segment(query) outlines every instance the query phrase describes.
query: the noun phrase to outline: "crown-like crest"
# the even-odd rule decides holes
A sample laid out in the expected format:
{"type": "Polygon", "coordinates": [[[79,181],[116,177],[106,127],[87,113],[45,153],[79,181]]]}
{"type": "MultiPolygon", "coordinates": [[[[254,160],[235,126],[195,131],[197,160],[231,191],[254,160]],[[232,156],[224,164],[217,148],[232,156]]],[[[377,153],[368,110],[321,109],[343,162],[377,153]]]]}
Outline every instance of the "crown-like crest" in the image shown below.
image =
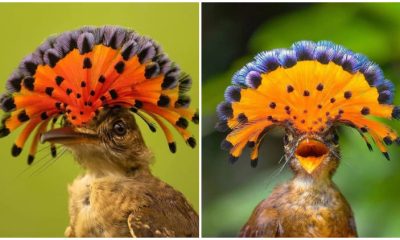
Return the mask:
{"type": "MultiPolygon", "coordinates": [[[[36,129],[30,149],[28,162],[31,163],[35,154],[40,136],[48,127],[53,128],[60,116],[75,126],[81,126],[87,124],[104,107],[120,106],[128,108],[141,117],[148,123],[151,130],[155,132],[155,128],[149,117],[155,120],[165,133],[171,151],[175,153],[176,147],[172,134],[163,121],[169,122],[184,138],[190,146],[194,147],[196,143],[190,132],[186,130],[189,120],[198,123],[198,113],[188,108],[191,99],[185,94],[191,88],[191,79],[176,66],[153,40],[126,29],[111,26],[99,27],[86,27],[50,38],[45,42],[34,52],[23,60],[7,82],[7,92],[1,96],[1,108],[7,113],[3,120],[3,125],[0,129],[0,137],[4,137],[19,127],[25,125],[13,146],[12,153],[15,157],[20,154],[25,143],[32,131],[36,129]]],[[[55,149],[52,145],[52,152],[55,156],[55,149]]]]}
{"type": "Polygon", "coordinates": [[[221,103],[217,109],[220,120],[216,129],[230,132],[222,144],[223,148],[230,151],[230,158],[234,163],[247,145],[253,149],[251,154],[252,166],[256,166],[260,142],[266,131],[272,127],[278,125],[292,128],[301,133],[321,133],[328,130],[335,124],[343,124],[356,128],[370,147],[368,140],[364,134],[368,132],[377,145],[380,151],[384,153],[385,157],[390,158],[383,143],[390,145],[393,141],[400,142],[396,133],[385,125],[368,117],[373,116],[384,118],[400,119],[400,107],[392,105],[394,86],[389,80],[385,79],[379,66],[368,60],[365,56],[351,51],[339,45],[326,41],[321,41],[316,43],[309,41],[301,41],[293,44],[290,49],[280,49],[258,53],[254,60],[238,71],[233,77],[232,81],[233,85],[227,88],[225,94],[226,101],[221,103]]]}

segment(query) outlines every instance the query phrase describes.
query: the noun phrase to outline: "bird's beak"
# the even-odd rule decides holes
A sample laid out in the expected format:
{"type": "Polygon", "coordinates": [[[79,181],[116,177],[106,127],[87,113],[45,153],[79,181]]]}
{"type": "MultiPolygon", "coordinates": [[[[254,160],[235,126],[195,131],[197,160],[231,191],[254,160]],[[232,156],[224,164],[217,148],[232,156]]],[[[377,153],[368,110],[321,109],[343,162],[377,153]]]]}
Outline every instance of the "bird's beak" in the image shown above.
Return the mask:
{"type": "Polygon", "coordinates": [[[49,142],[54,143],[63,144],[65,145],[78,144],[94,142],[98,140],[97,135],[83,132],[71,127],[64,127],[62,128],[55,129],[44,133],[41,135],[41,143],[49,142]]]}
{"type": "Polygon", "coordinates": [[[318,140],[306,138],[306,139],[302,140],[297,147],[295,154],[301,165],[306,171],[310,174],[320,165],[322,161],[328,154],[329,150],[327,146],[318,140]]]}

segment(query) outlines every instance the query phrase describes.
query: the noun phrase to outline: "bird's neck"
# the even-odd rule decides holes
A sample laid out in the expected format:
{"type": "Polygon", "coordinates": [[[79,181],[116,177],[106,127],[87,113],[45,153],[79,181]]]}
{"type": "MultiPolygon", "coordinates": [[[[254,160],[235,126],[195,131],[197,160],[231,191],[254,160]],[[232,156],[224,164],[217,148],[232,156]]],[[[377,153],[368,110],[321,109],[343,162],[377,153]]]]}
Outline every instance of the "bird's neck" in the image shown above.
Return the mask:
{"type": "Polygon", "coordinates": [[[131,177],[139,175],[151,175],[151,172],[149,167],[147,164],[146,166],[142,165],[134,167],[129,168],[118,166],[114,164],[108,164],[107,166],[99,167],[86,167],[85,169],[87,173],[87,174],[98,177],[110,176],[121,177],[131,177]]]}
{"type": "Polygon", "coordinates": [[[291,181],[291,182],[294,186],[299,188],[302,189],[312,188],[332,185],[332,180],[330,176],[326,176],[322,177],[318,176],[317,177],[312,175],[306,174],[298,174],[296,175],[295,175],[291,181]]]}

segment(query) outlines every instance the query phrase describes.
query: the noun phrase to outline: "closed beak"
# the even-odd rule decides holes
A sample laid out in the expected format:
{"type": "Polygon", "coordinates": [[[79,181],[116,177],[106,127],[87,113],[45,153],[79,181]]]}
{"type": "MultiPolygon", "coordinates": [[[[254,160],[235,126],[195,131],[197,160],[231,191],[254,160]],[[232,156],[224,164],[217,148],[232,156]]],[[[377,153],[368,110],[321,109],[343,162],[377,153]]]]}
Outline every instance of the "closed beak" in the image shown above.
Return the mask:
{"type": "Polygon", "coordinates": [[[88,133],[81,132],[74,128],[70,127],[62,127],[64,128],[60,128],[52,130],[46,132],[41,135],[41,143],[49,142],[54,143],[63,144],[67,145],[70,144],[87,143],[97,141],[98,139],[97,135],[88,133]]]}

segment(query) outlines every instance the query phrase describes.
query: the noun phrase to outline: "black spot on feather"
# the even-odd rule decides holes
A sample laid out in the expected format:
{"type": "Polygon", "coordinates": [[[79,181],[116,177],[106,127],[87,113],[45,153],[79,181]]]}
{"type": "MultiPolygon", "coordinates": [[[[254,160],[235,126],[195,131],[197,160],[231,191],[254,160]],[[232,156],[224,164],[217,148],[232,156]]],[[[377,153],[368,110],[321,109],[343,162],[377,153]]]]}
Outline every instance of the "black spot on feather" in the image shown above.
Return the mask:
{"type": "Polygon", "coordinates": [[[191,119],[193,123],[198,124],[199,122],[199,114],[196,112],[192,117],[192,119],[191,119]]]}
{"type": "Polygon", "coordinates": [[[32,164],[34,160],[34,156],[32,155],[28,155],[28,157],[27,161],[28,165],[31,165],[32,164]]]}
{"type": "Polygon", "coordinates": [[[190,97],[185,95],[181,95],[175,103],[175,108],[177,108],[184,107],[184,108],[189,106],[191,101],[190,97]]]}
{"type": "Polygon", "coordinates": [[[235,161],[236,163],[239,158],[232,155],[230,155],[229,157],[229,161],[232,165],[233,163],[234,165],[235,161]]]}
{"type": "Polygon", "coordinates": [[[47,95],[52,96],[52,94],[54,90],[54,88],[52,87],[46,87],[45,92],[47,95]]]}
{"type": "Polygon", "coordinates": [[[57,76],[55,79],[57,85],[60,86],[64,80],[64,78],[60,76],[57,76]]]}
{"type": "Polygon", "coordinates": [[[294,91],[294,90],[293,86],[289,85],[287,87],[287,92],[290,93],[294,91]]]}
{"type": "Polygon", "coordinates": [[[135,102],[134,106],[138,109],[142,108],[143,107],[143,103],[139,100],[135,100],[135,102]]]}
{"type": "Polygon", "coordinates": [[[392,145],[393,142],[389,136],[385,136],[383,139],[384,143],[389,146],[392,145]]]}
{"type": "Polygon", "coordinates": [[[57,156],[57,151],[55,146],[53,144],[50,149],[51,150],[51,154],[53,158],[57,156]]]}
{"type": "Polygon", "coordinates": [[[352,97],[352,93],[350,91],[346,91],[345,93],[344,91],[344,96],[346,99],[350,99],[352,97]]]}
{"type": "Polygon", "coordinates": [[[55,107],[59,110],[61,110],[61,102],[56,102],[55,105],[55,107]]]}
{"type": "Polygon", "coordinates": [[[395,106],[393,109],[391,114],[393,118],[399,120],[400,118],[400,108],[399,106],[395,106]]]}
{"type": "Polygon", "coordinates": [[[16,157],[19,156],[22,151],[22,148],[19,147],[15,144],[13,144],[11,151],[12,156],[16,157]]]}
{"type": "Polygon", "coordinates": [[[10,130],[7,128],[3,126],[0,130],[0,137],[4,137],[10,134],[10,130]]]}
{"type": "Polygon", "coordinates": [[[176,151],[176,143],[174,142],[170,142],[172,143],[168,143],[169,148],[172,153],[175,153],[176,151]]]}
{"type": "Polygon", "coordinates": [[[98,80],[98,82],[103,83],[107,80],[106,79],[103,75],[101,75],[98,80]]]}
{"type": "Polygon", "coordinates": [[[8,84],[11,86],[12,90],[16,92],[20,92],[21,89],[22,77],[17,76],[17,77],[12,78],[8,80],[8,84]]]}
{"type": "Polygon", "coordinates": [[[231,143],[225,139],[221,142],[220,148],[221,146],[221,149],[228,151],[230,151],[233,147],[232,143],[231,143]]]}
{"type": "Polygon", "coordinates": [[[54,66],[55,68],[55,66],[60,59],[60,56],[57,55],[50,51],[48,52],[47,53],[47,57],[49,62],[49,66],[53,68],[54,66]]]}
{"type": "Polygon", "coordinates": [[[196,144],[196,142],[195,138],[191,137],[190,136],[187,140],[187,142],[191,148],[195,148],[196,144]]]}
{"type": "Polygon", "coordinates": [[[15,101],[14,103],[14,98],[11,96],[4,98],[1,104],[1,107],[3,111],[8,112],[9,112],[16,108],[15,101]]]}
{"type": "Polygon", "coordinates": [[[240,113],[238,116],[238,121],[243,124],[248,122],[248,118],[247,117],[244,113],[240,113]]]}
{"type": "Polygon", "coordinates": [[[170,102],[170,98],[168,96],[161,94],[157,103],[158,106],[162,107],[166,107],[168,106],[170,102]]]}
{"type": "Polygon", "coordinates": [[[162,89],[167,89],[175,87],[177,83],[177,81],[176,77],[170,75],[166,75],[163,80],[163,82],[161,86],[162,86],[162,89]]]}
{"type": "Polygon", "coordinates": [[[275,102],[271,102],[269,105],[269,106],[271,109],[275,109],[276,107],[276,103],[275,102]]]}
{"type": "Polygon", "coordinates": [[[149,79],[154,77],[158,75],[160,71],[160,68],[158,64],[154,62],[151,63],[147,65],[146,64],[145,70],[145,74],[144,74],[146,79],[149,79]]]}
{"type": "Polygon", "coordinates": [[[143,62],[148,53],[150,49],[150,47],[146,47],[148,48],[144,48],[139,54],[138,52],[138,58],[140,63],[143,64],[143,62]]]}
{"type": "Polygon", "coordinates": [[[84,57],[83,65],[83,69],[89,69],[93,66],[92,65],[90,58],[86,57],[85,59],[84,57]]]}
{"type": "Polygon", "coordinates": [[[116,71],[120,74],[122,74],[122,71],[123,73],[125,67],[125,63],[123,61],[119,61],[114,67],[116,71]]]}
{"type": "Polygon", "coordinates": [[[83,39],[82,43],[82,47],[80,48],[82,48],[80,52],[81,54],[85,54],[91,51],[91,45],[89,39],[85,36],[83,39]]]}
{"type": "Polygon", "coordinates": [[[239,102],[241,98],[241,88],[236,86],[231,86],[227,88],[225,95],[226,99],[231,102],[239,102]]]}
{"type": "Polygon", "coordinates": [[[118,94],[115,89],[113,89],[109,91],[109,93],[112,99],[114,99],[118,98],[118,94]]]}
{"type": "Polygon", "coordinates": [[[23,81],[24,87],[31,91],[34,91],[34,85],[35,79],[32,77],[25,77],[23,81]]]}
{"type": "Polygon", "coordinates": [[[46,112],[42,112],[40,116],[42,120],[46,120],[48,117],[47,113],[46,112]]]}
{"type": "Polygon", "coordinates": [[[390,161],[390,157],[388,153],[386,152],[382,152],[382,153],[388,161],[390,161]]]}
{"type": "Polygon", "coordinates": [[[175,124],[179,127],[183,129],[186,129],[188,126],[188,121],[184,118],[180,117],[176,122],[175,124]]]}
{"type": "Polygon", "coordinates": [[[130,44],[123,50],[121,54],[123,58],[125,61],[129,60],[129,58],[133,49],[133,47],[134,43],[133,43],[131,44],[130,44]]]}
{"type": "Polygon", "coordinates": [[[37,64],[31,61],[26,61],[22,64],[24,64],[24,68],[28,71],[29,74],[33,76],[35,73],[37,68],[37,64]]]}
{"type": "Polygon", "coordinates": [[[361,110],[361,114],[363,115],[367,115],[370,114],[370,109],[367,107],[363,107],[361,110]]]}
{"type": "Polygon", "coordinates": [[[256,166],[257,168],[258,162],[258,158],[254,158],[256,159],[251,159],[250,163],[251,167],[255,168],[256,166]]]}
{"type": "Polygon", "coordinates": [[[25,122],[29,120],[30,119],[28,115],[26,113],[24,109],[23,111],[21,111],[18,115],[18,120],[21,122],[25,122]]]}
{"type": "Polygon", "coordinates": [[[220,119],[231,118],[233,117],[233,110],[231,104],[232,103],[226,102],[221,102],[217,107],[217,111],[220,119]]]}

